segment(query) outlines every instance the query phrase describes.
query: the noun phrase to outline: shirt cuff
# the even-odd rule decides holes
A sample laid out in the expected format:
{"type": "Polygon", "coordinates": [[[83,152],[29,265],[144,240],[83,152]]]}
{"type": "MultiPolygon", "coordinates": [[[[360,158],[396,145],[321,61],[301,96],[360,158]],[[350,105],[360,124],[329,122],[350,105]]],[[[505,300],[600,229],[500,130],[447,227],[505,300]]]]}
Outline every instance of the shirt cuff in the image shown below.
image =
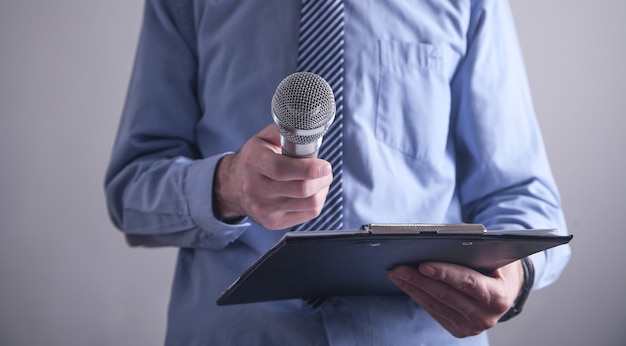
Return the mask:
{"type": "Polygon", "coordinates": [[[571,256],[571,248],[569,244],[564,245],[560,245],[550,249],[529,256],[533,263],[535,270],[535,276],[534,289],[537,290],[545,287],[555,282],[558,278],[566,266],[571,256]]]}
{"type": "Polygon", "coordinates": [[[203,232],[201,238],[202,245],[207,245],[213,248],[223,248],[240,237],[251,225],[246,218],[237,223],[231,224],[223,222],[216,217],[213,211],[213,201],[212,197],[214,176],[217,165],[222,157],[231,153],[222,154],[195,161],[188,166],[185,178],[185,193],[187,197],[189,212],[192,219],[203,232]]]}
{"type": "Polygon", "coordinates": [[[534,280],[534,289],[538,289],[543,287],[544,285],[542,284],[540,279],[545,271],[546,267],[546,255],[545,251],[541,251],[531,255],[529,257],[533,264],[535,277],[534,280]]]}

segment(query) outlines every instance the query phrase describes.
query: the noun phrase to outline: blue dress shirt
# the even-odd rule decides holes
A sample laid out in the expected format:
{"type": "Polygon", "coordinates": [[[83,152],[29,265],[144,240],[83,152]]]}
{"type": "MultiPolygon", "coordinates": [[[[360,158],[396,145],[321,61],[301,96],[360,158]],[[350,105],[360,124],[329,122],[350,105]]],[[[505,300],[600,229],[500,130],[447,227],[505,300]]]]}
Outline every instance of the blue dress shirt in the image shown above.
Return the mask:
{"type": "MultiPolygon", "coordinates": [[[[269,231],[248,219],[234,225],[220,222],[212,211],[213,172],[220,158],[239,149],[246,140],[271,122],[270,102],[277,84],[296,69],[300,1],[290,0],[236,1],[200,0],[147,0],[132,79],[106,179],[106,190],[111,218],[133,246],[175,246],[180,248],[168,314],[167,345],[338,345],[487,344],[487,334],[456,340],[407,297],[334,297],[315,311],[300,299],[220,307],[214,302],[220,293],[283,235],[284,231],[269,231]]],[[[558,228],[563,235],[567,233],[558,195],[531,102],[528,84],[509,6],[505,0],[463,1],[345,0],[344,171],[344,226],[350,230],[367,223],[408,222],[448,223],[471,222],[485,224],[489,229],[558,228]]],[[[535,289],[555,281],[569,259],[570,247],[562,246],[531,256],[536,270],[535,289]]]]}

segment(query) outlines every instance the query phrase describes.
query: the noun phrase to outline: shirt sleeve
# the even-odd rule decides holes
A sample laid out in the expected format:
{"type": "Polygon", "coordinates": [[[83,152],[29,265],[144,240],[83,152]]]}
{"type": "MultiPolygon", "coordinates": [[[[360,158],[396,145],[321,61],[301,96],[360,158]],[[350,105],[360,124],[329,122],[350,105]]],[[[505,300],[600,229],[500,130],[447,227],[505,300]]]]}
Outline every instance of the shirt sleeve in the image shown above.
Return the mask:
{"type": "Polygon", "coordinates": [[[226,153],[218,153],[210,157],[200,157],[195,140],[195,125],[200,119],[200,108],[196,89],[197,83],[197,58],[195,50],[195,34],[191,9],[186,7],[185,2],[154,0],[147,0],[144,12],[144,16],[132,75],[126,101],[105,182],[105,188],[110,217],[115,225],[124,232],[130,245],[222,248],[239,237],[249,226],[246,220],[234,225],[222,223],[213,213],[212,195],[214,171],[219,161],[226,153]]]}
{"type": "MultiPolygon", "coordinates": [[[[468,33],[467,53],[452,83],[453,97],[459,100],[453,109],[459,195],[461,199],[464,221],[482,223],[489,229],[558,228],[560,234],[567,234],[559,194],[550,169],[539,127],[533,108],[527,78],[511,13],[507,2],[499,0],[487,0],[474,2],[468,33]]],[[[557,279],[570,257],[570,246],[564,245],[531,256],[536,272],[535,288],[544,287],[557,279]]]]}

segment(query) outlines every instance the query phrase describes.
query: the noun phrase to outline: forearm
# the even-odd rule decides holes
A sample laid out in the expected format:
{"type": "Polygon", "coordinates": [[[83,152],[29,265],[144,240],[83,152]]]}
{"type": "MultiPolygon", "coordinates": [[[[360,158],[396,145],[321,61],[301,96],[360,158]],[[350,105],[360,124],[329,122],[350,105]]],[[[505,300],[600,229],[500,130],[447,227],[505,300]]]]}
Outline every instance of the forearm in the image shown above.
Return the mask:
{"type": "Polygon", "coordinates": [[[249,225],[245,223],[231,225],[220,221],[213,212],[212,194],[213,184],[213,173],[221,155],[199,160],[193,160],[181,157],[173,159],[143,160],[130,163],[107,180],[106,190],[110,215],[115,225],[125,233],[130,245],[222,248],[239,237],[249,225]]]}

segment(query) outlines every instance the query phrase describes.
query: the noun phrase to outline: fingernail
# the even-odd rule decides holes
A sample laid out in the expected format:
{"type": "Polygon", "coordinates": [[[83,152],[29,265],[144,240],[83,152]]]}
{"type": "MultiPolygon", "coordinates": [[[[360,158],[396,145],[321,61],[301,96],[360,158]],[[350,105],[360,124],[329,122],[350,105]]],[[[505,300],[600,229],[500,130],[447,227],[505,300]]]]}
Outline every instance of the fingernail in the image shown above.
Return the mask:
{"type": "Polygon", "coordinates": [[[424,275],[431,277],[435,275],[436,271],[437,270],[433,267],[429,265],[423,265],[419,266],[419,271],[424,275]]]}
{"type": "Polygon", "coordinates": [[[393,270],[394,277],[395,276],[404,280],[410,278],[411,274],[408,269],[403,267],[400,267],[393,270]]]}

